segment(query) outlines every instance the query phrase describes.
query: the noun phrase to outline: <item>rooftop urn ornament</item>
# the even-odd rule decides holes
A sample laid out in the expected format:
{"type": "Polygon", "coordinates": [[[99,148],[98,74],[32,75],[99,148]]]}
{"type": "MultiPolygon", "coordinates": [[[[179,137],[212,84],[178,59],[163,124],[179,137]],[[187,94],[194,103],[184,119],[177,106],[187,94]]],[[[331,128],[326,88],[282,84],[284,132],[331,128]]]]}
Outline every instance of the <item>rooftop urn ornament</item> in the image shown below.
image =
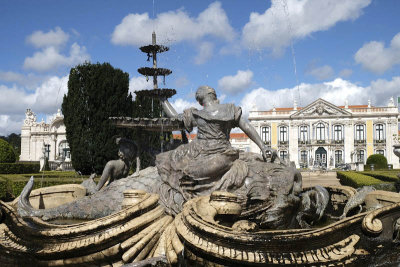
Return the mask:
{"type": "Polygon", "coordinates": [[[368,108],[371,108],[371,100],[369,98],[368,103],[368,108]]]}

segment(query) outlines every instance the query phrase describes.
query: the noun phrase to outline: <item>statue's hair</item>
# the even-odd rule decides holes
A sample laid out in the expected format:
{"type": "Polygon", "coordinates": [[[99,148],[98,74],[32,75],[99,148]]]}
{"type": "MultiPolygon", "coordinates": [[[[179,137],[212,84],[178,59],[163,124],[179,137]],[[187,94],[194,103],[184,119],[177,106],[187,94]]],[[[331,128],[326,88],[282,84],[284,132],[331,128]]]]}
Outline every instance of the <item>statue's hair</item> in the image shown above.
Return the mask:
{"type": "MultiPolygon", "coordinates": [[[[138,147],[136,143],[133,141],[129,139],[125,138],[118,138],[117,137],[116,142],[120,147],[118,154],[121,158],[131,160],[136,156],[138,151],[138,147]],[[121,150],[122,147],[128,148],[129,152],[127,154],[122,153],[121,150]]],[[[126,151],[124,152],[126,153],[126,151]]]]}
{"type": "Polygon", "coordinates": [[[197,101],[205,96],[209,94],[213,95],[215,99],[217,99],[215,89],[209,86],[205,85],[203,86],[201,86],[197,89],[195,97],[197,101]]]}

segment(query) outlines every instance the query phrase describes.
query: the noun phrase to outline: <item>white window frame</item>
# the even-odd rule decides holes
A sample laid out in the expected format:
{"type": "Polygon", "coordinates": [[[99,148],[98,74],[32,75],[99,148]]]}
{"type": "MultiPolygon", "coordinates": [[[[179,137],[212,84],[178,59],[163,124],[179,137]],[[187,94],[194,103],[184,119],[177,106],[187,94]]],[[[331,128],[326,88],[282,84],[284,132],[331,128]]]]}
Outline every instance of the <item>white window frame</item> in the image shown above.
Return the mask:
{"type": "Polygon", "coordinates": [[[287,142],[288,140],[288,126],[280,126],[279,129],[279,141],[282,142],[287,142]]]}
{"type": "Polygon", "coordinates": [[[262,126],[261,129],[261,138],[264,143],[272,141],[271,140],[271,130],[269,126],[262,126]]]}

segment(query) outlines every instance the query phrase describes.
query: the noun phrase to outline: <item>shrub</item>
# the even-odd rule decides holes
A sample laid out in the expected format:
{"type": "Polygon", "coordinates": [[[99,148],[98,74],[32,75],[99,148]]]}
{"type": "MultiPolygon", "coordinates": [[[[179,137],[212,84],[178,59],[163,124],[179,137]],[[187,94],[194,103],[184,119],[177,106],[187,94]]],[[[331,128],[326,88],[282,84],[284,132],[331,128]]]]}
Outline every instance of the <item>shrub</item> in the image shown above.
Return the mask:
{"type": "Polygon", "coordinates": [[[2,139],[0,139],[0,163],[13,163],[17,160],[16,159],[15,153],[11,145],[6,141],[2,139]]]}
{"type": "Polygon", "coordinates": [[[368,186],[370,185],[375,187],[376,188],[380,186],[378,185],[385,183],[380,180],[377,179],[360,173],[354,172],[337,172],[337,176],[340,181],[341,184],[357,188],[364,186],[368,186]]]}
{"type": "Polygon", "coordinates": [[[398,172],[388,171],[364,171],[366,172],[362,172],[362,174],[368,175],[380,180],[390,182],[395,182],[399,181],[398,175],[397,177],[398,172]]]}
{"type": "Polygon", "coordinates": [[[368,156],[366,164],[369,166],[370,164],[374,164],[375,165],[374,168],[377,169],[387,169],[387,161],[386,157],[380,154],[373,154],[373,155],[368,156]]]}
{"type": "Polygon", "coordinates": [[[38,173],[40,169],[40,164],[36,163],[0,163],[0,174],[14,174],[33,173],[38,173]]]}

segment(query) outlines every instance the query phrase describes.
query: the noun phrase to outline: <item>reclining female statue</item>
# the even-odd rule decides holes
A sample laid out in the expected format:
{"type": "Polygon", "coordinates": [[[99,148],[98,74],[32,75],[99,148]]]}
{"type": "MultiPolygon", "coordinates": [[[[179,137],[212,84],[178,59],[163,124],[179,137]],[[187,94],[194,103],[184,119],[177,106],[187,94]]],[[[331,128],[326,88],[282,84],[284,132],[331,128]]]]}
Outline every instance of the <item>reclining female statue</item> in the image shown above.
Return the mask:
{"type": "MultiPolygon", "coordinates": [[[[276,152],[264,145],[261,139],[255,130],[242,116],[242,109],[232,104],[220,104],[217,99],[215,90],[208,86],[200,86],[196,93],[196,99],[203,108],[201,111],[194,108],[187,109],[182,114],[178,114],[170,104],[167,99],[161,99],[163,108],[168,117],[182,119],[185,128],[188,132],[192,131],[193,127],[197,126],[198,130],[196,139],[189,143],[182,145],[174,150],[159,154],[156,159],[156,165],[164,183],[165,189],[161,196],[161,200],[171,204],[171,197],[177,202],[183,202],[196,196],[210,193],[210,189],[222,189],[215,187],[220,183],[224,176],[231,168],[234,162],[239,159],[239,150],[232,148],[229,139],[230,132],[232,128],[239,127],[260,149],[265,162],[269,153],[271,156],[271,162],[273,162],[276,156],[276,152]]],[[[180,210],[179,205],[174,209],[177,214],[180,210]]]]}

